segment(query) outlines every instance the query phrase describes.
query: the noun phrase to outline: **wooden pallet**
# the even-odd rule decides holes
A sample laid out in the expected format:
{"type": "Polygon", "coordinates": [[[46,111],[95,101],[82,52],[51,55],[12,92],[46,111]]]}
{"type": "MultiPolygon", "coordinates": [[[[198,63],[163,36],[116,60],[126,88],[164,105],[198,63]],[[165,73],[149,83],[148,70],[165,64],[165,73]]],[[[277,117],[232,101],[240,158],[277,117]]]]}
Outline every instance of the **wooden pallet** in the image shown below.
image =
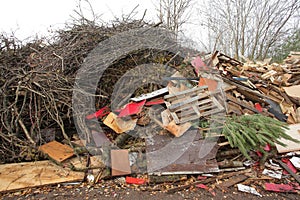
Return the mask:
{"type": "Polygon", "coordinates": [[[164,97],[166,105],[170,113],[176,124],[179,124],[187,122],[198,119],[201,117],[203,117],[218,113],[224,110],[224,108],[215,96],[220,92],[210,92],[207,90],[208,86],[201,86],[203,87],[198,87],[187,90],[170,95],[167,95],[164,97]]]}

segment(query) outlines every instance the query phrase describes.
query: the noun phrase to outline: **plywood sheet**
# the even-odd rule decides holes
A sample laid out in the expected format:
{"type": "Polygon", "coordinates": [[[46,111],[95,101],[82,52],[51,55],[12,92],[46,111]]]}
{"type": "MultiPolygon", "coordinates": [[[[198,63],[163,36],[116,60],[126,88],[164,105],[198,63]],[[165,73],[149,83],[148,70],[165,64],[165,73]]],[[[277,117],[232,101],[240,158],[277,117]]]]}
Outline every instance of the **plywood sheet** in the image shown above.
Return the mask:
{"type": "Polygon", "coordinates": [[[51,158],[58,162],[61,162],[73,156],[74,155],[74,151],[70,146],[62,144],[56,141],[52,141],[50,142],[45,144],[39,147],[39,150],[46,154],[51,158]]]}
{"type": "MultiPolygon", "coordinates": [[[[287,146],[285,147],[278,144],[276,144],[276,147],[279,153],[284,153],[293,151],[297,151],[300,150],[300,143],[296,143],[292,141],[281,138],[280,140],[281,142],[286,144],[287,146]]],[[[300,127],[300,123],[296,124],[289,125],[289,130],[286,130],[286,134],[287,134],[296,139],[300,141],[300,132],[299,134],[300,127]]]]}
{"type": "Polygon", "coordinates": [[[76,172],[69,170],[71,169],[66,169],[56,165],[50,161],[40,161],[36,162],[20,163],[8,164],[0,165],[0,192],[8,191],[27,188],[32,187],[47,185],[60,183],[67,182],[82,181],[84,178],[84,172],[76,172]]]}

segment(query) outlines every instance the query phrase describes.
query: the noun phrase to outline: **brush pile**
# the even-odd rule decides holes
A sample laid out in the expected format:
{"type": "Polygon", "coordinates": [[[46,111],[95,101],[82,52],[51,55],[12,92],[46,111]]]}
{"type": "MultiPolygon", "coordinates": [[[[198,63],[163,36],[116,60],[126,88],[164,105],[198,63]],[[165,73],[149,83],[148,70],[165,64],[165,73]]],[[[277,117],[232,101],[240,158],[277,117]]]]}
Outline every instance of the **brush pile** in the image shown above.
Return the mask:
{"type": "MultiPolygon", "coordinates": [[[[100,42],[118,33],[132,29],[144,27],[152,27],[152,25],[147,23],[142,20],[129,20],[121,22],[116,22],[111,25],[98,25],[92,22],[76,23],[67,25],[65,29],[57,31],[54,37],[46,39],[36,39],[24,45],[15,38],[6,36],[5,34],[0,35],[0,130],[0,159],[2,163],[38,159],[36,147],[55,138],[59,140],[68,139],[76,131],[72,116],[72,91],[77,71],[90,51],[100,42]]],[[[172,53],[158,51],[151,49],[145,49],[134,52],[114,62],[113,66],[109,67],[104,74],[102,78],[101,83],[97,89],[97,93],[100,94],[96,99],[96,107],[100,107],[109,104],[109,98],[112,92],[112,83],[115,83],[126,71],[140,63],[155,62],[159,62],[163,63],[168,61],[168,57],[173,57],[172,53]],[[160,61],[157,57],[162,57],[166,59],[160,61]]]]}

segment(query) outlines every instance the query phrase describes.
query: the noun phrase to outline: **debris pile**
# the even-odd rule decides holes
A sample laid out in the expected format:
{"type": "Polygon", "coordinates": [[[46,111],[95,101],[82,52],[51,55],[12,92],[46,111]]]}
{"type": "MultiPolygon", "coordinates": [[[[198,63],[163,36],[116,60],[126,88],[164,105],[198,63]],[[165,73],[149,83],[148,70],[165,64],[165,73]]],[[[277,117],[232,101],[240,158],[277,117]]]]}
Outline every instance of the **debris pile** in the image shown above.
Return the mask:
{"type": "Polygon", "coordinates": [[[261,197],[266,191],[285,192],[299,192],[300,118],[300,72],[300,52],[292,52],[282,64],[269,64],[270,60],[259,62],[248,61],[244,63],[219,52],[205,55],[199,54],[189,58],[182,58],[171,53],[152,50],[140,50],[116,61],[105,73],[97,89],[96,107],[98,112],[86,114],[84,121],[89,125],[84,138],[78,138],[72,116],[72,92],[76,72],[90,50],[99,42],[119,32],[148,25],[140,21],[135,21],[130,23],[122,23],[108,28],[85,24],[80,26],[75,25],[71,30],[59,32],[57,41],[49,45],[37,42],[21,47],[14,46],[15,43],[2,36],[3,45],[0,56],[1,116],[0,132],[1,140],[1,161],[8,162],[19,160],[32,160],[37,151],[52,161],[40,161],[32,163],[4,164],[0,166],[0,192],[48,184],[85,180],[91,184],[98,184],[101,179],[109,178],[120,184],[137,184],[148,190],[156,183],[155,189],[171,193],[190,188],[204,189],[214,196],[218,190],[224,192],[234,185],[240,191],[250,193],[261,197]],[[132,94],[118,93],[118,102],[109,102],[109,97],[113,94],[112,83],[138,64],[155,62],[175,69],[165,77],[159,77],[164,84],[149,84],[147,89],[143,85],[132,94]],[[33,166],[38,169],[24,175],[21,171],[31,169],[33,166]],[[53,171],[51,181],[45,172],[46,168],[53,171]],[[17,177],[12,177],[8,169],[21,174],[17,177]],[[100,126],[103,131],[99,131],[95,126],[100,126]]]}

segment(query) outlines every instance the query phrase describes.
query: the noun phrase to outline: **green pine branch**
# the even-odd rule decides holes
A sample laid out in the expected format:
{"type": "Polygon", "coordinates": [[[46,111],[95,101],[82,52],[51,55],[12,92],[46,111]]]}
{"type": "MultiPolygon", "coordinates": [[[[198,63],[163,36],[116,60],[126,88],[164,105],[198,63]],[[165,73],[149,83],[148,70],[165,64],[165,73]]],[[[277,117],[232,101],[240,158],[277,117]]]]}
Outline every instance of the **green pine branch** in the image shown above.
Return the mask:
{"type": "Polygon", "coordinates": [[[299,141],[286,134],[285,131],[288,129],[288,125],[275,119],[258,114],[254,115],[248,115],[228,117],[226,119],[222,133],[230,143],[231,147],[235,147],[239,148],[241,152],[246,158],[251,159],[248,153],[252,150],[258,150],[263,151],[263,147],[267,144],[269,144],[275,147],[275,143],[285,146],[287,146],[278,140],[282,138],[295,142],[300,143],[299,141]]]}

